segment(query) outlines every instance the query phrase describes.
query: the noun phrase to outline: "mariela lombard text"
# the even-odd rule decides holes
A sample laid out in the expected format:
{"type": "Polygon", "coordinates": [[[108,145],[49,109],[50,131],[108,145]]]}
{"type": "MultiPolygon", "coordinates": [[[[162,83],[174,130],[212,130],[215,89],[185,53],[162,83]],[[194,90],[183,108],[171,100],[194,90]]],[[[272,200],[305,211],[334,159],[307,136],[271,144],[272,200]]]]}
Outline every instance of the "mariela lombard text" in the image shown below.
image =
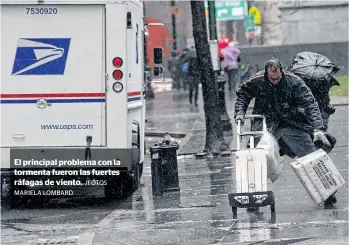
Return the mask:
{"type": "Polygon", "coordinates": [[[74,194],[74,191],[72,190],[52,190],[46,189],[48,190],[14,190],[14,195],[27,196],[36,196],[40,195],[49,196],[70,196],[74,194]]]}

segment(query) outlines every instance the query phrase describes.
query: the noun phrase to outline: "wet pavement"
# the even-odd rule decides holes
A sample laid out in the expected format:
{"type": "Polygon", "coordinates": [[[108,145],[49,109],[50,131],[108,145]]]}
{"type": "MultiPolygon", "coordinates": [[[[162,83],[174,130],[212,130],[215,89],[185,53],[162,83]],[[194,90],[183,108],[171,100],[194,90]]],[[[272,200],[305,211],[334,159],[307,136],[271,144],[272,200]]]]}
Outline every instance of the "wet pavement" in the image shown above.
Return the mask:
{"type": "MultiPolygon", "coordinates": [[[[203,106],[201,102],[197,109],[189,105],[186,94],[165,92],[156,94],[156,100],[147,102],[147,131],[178,132],[186,133],[186,137],[179,139],[180,147],[178,161],[180,192],[165,193],[163,197],[153,197],[151,185],[151,173],[149,153],[146,157],[141,187],[126,200],[106,204],[102,198],[87,198],[83,200],[58,200],[62,204],[52,203],[46,207],[20,210],[2,210],[1,219],[1,244],[11,245],[44,244],[113,245],[158,245],[184,245],[235,244],[297,244],[301,245],[316,244],[348,244],[348,106],[338,106],[336,114],[332,117],[329,130],[337,139],[337,145],[330,156],[347,183],[337,192],[338,202],[335,209],[325,209],[314,204],[291,168],[287,163],[279,180],[268,187],[275,192],[276,204],[276,216],[272,217],[269,207],[260,208],[261,213],[255,214],[247,213],[245,209],[238,209],[238,219],[234,219],[229,204],[227,194],[234,190],[235,182],[235,172],[234,155],[225,157],[198,159],[188,153],[200,152],[203,148],[205,136],[203,106]]],[[[147,137],[147,149],[158,141],[160,137],[147,137]]],[[[226,134],[225,139],[231,143],[231,149],[236,145],[231,135],[226,134]]],[[[227,98],[228,112],[231,116],[233,99],[227,98]]]]}
{"type": "Polygon", "coordinates": [[[23,208],[10,210],[5,208],[1,210],[1,244],[8,245],[45,244],[45,242],[52,242],[46,244],[57,244],[55,242],[62,242],[62,244],[71,244],[66,242],[71,242],[75,244],[79,236],[82,232],[91,228],[91,224],[101,221],[119,206],[121,202],[106,202],[103,197],[104,193],[102,189],[99,194],[95,192],[95,197],[91,197],[68,199],[53,199],[47,204],[43,206],[36,202],[23,208]]]}
{"type": "MultiPolygon", "coordinates": [[[[179,160],[180,193],[168,193],[161,197],[152,197],[149,165],[145,167],[144,186],[134,194],[132,199],[122,205],[128,206],[132,205],[132,210],[126,207],[124,211],[118,213],[112,221],[98,231],[92,244],[191,244],[247,244],[251,242],[275,240],[282,244],[280,239],[287,239],[289,245],[294,238],[297,242],[301,238],[312,238],[337,239],[339,244],[348,238],[348,186],[341,188],[338,193],[339,202],[335,210],[325,210],[321,207],[315,206],[290,167],[286,166],[280,179],[270,187],[276,195],[276,217],[274,221],[268,207],[261,208],[261,213],[257,215],[247,213],[245,209],[239,209],[238,220],[233,219],[227,196],[229,192],[233,190],[235,172],[233,156],[224,158],[207,160],[207,159],[196,160],[188,158],[179,160]]],[[[342,173],[346,181],[348,181],[346,160],[347,155],[335,153],[331,156],[342,173]]]]}
{"type": "MultiPolygon", "coordinates": [[[[335,209],[326,210],[314,204],[291,168],[286,163],[281,177],[277,182],[268,186],[274,191],[276,198],[276,218],[272,217],[269,207],[261,208],[261,213],[257,214],[247,213],[245,209],[238,209],[238,219],[233,219],[227,196],[228,193],[234,191],[235,171],[234,156],[196,160],[193,155],[183,155],[178,157],[180,192],[176,193],[167,193],[160,197],[153,197],[151,187],[151,177],[149,160],[145,166],[143,181],[144,185],[126,202],[124,211],[118,211],[110,222],[99,228],[94,238],[93,244],[99,245],[104,244],[162,244],[166,245],[185,244],[197,245],[208,244],[327,244],[348,244],[348,183],[337,192],[338,202],[335,209]]],[[[198,108],[191,107],[186,99],[186,95],[173,93],[163,93],[157,96],[156,101],[151,102],[147,112],[149,125],[161,131],[178,132],[185,132],[190,138],[180,140],[182,155],[188,144],[196,143],[196,148],[192,147],[192,152],[201,151],[197,146],[203,146],[204,133],[203,108],[201,103],[198,108]]],[[[348,181],[348,106],[337,107],[337,113],[332,119],[329,131],[335,135],[338,141],[337,146],[330,155],[347,183],[348,181]]],[[[155,143],[159,138],[148,138],[149,142],[155,143]]],[[[232,106],[228,104],[228,110],[232,111],[232,106]]],[[[290,159],[285,159],[288,164],[290,159]]],[[[234,148],[234,142],[230,145],[234,148]]]]}

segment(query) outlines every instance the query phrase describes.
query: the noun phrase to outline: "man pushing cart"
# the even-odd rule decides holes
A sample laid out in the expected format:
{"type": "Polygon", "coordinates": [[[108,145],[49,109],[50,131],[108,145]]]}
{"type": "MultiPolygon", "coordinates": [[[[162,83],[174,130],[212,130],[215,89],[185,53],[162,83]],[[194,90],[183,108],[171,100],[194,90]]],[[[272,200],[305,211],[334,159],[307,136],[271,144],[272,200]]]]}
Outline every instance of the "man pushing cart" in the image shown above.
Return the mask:
{"type": "MultiPolygon", "coordinates": [[[[245,166],[247,163],[247,169],[245,174],[241,173],[242,178],[249,178],[248,176],[253,174],[249,171],[256,171],[258,164],[262,165],[267,163],[256,163],[256,159],[264,159],[261,149],[255,149],[261,137],[264,128],[274,136],[281,150],[286,149],[292,152],[293,156],[301,158],[315,152],[320,148],[324,150],[328,153],[333,149],[335,143],[327,132],[322,117],[318,104],[309,88],[301,78],[291,73],[283,71],[280,61],[276,59],[272,59],[266,62],[264,71],[259,72],[242,84],[237,92],[237,97],[235,105],[235,119],[238,124],[238,137],[245,135],[251,136],[249,144],[250,148],[249,153],[242,151],[237,153],[237,166],[239,161],[245,161],[245,166]],[[255,97],[255,103],[252,115],[261,115],[251,119],[251,131],[245,134],[240,132],[240,125],[244,125],[245,116],[249,103],[255,97]],[[254,162],[253,169],[248,162],[254,162]],[[242,155],[247,157],[245,160],[241,160],[242,155]],[[260,154],[260,157],[254,154],[260,154]]],[[[260,204],[262,206],[270,205],[272,213],[276,210],[272,192],[261,193],[262,197],[253,197],[254,203],[258,198],[263,199],[260,204]]],[[[252,183],[248,183],[246,187],[247,192],[252,192],[253,187],[258,191],[267,191],[263,185],[267,181],[262,179],[252,183]]],[[[325,207],[332,207],[337,201],[334,191],[323,203],[325,207]]],[[[233,195],[228,198],[236,198],[229,203],[235,202],[238,198],[233,195]]],[[[234,205],[232,205],[234,215],[236,212],[234,205]]],[[[242,179],[237,179],[237,186],[239,181],[243,183],[242,179]]],[[[237,167],[237,171],[243,171],[237,167]]],[[[242,200],[238,200],[240,206],[242,200]]],[[[267,175],[265,171],[262,176],[267,175]]]]}

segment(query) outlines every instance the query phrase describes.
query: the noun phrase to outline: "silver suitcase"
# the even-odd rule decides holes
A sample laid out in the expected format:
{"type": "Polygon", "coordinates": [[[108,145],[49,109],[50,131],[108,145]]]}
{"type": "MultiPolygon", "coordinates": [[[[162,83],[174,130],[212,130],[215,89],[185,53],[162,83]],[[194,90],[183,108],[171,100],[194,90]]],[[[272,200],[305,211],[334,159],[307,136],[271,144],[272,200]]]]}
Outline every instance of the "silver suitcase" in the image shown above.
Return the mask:
{"type": "Polygon", "coordinates": [[[237,128],[237,140],[236,163],[236,188],[235,193],[228,194],[229,201],[233,214],[234,218],[237,218],[237,208],[246,208],[250,211],[258,211],[259,207],[268,206],[270,205],[271,213],[275,215],[275,200],[273,191],[268,191],[267,184],[268,179],[267,174],[267,158],[266,151],[263,149],[254,148],[255,143],[254,142],[256,136],[261,136],[266,130],[266,121],[264,116],[258,115],[247,115],[245,119],[258,118],[263,118],[263,131],[242,131],[242,126],[240,121],[238,121],[237,128]],[[250,139],[250,148],[246,148],[242,149],[241,147],[242,139],[247,135],[250,139]]]}

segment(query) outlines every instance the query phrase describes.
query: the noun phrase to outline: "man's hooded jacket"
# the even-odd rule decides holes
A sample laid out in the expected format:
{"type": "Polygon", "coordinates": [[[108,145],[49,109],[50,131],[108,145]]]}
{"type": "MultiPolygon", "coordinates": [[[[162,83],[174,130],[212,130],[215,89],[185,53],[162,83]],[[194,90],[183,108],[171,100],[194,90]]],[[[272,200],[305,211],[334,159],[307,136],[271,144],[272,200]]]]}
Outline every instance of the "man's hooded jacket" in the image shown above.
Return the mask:
{"type": "MultiPolygon", "coordinates": [[[[246,111],[251,100],[255,98],[254,108],[252,114],[264,115],[266,118],[268,129],[271,133],[275,133],[277,128],[289,125],[308,132],[312,134],[315,129],[324,130],[324,126],[319,107],[311,91],[302,79],[291,73],[283,72],[282,79],[278,85],[274,85],[269,82],[264,71],[260,71],[242,84],[237,92],[237,99],[235,105],[235,116],[238,114],[245,114],[246,111]]],[[[262,126],[262,121],[259,119],[254,119],[251,126],[251,130],[261,130],[262,126]]]]}
{"type": "Polygon", "coordinates": [[[287,72],[283,73],[282,79],[278,85],[274,85],[268,81],[264,71],[261,71],[243,83],[237,93],[237,100],[235,104],[235,114],[245,113],[252,98],[255,98],[255,102],[253,114],[261,114],[265,116],[267,120],[268,129],[273,133],[282,124],[290,124],[298,128],[312,132],[313,129],[323,130],[324,126],[318,105],[311,91],[302,79],[295,75],[287,72]]]}

